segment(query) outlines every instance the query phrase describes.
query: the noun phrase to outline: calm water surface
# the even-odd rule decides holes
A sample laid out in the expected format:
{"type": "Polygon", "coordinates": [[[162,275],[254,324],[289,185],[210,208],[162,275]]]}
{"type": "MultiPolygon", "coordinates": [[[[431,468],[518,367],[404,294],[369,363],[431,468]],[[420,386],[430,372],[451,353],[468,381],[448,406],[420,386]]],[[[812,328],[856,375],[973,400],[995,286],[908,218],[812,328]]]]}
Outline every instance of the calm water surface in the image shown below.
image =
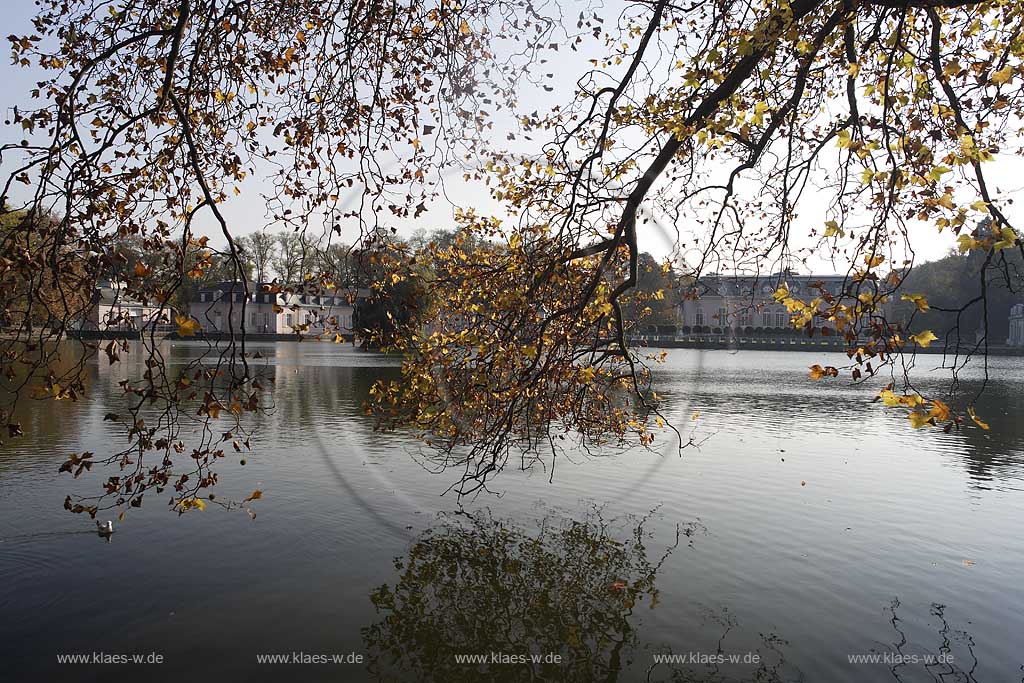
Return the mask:
{"type": "MultiPolygon", "coordinates": [[[[828,357],[802,353],[673,350],[659,372],[659,391],[667,395],[674,421],[702,443],[678,456],[665,440],[662,451],[559,458],[554,471],[506,472],[460,516],[453,496],[442,495],[454,476],[421,467],[414,440],[403,434],[376,434],[361,407],[374,380],[396,373],[397,360],[327,344],[282,344],[261,348],[276,376],[275,412],[263,418],[245,467],[229,456],[220,468],[219,496],[239,499],[260,487],[255,517],[213,509],[177,517],[154,497],[130,514],[109,543],[95,535],[91,520],[62,510],[65,494],[96,491],[111,472],[98,469],[76,481],[56,471],[71,451],[106,452],[120,435],[103,414],[120,409],[117,381],[140,366],[95,364],[91,397],[73,405],[39,403],[25,420],[28,436],[0,450],[0,681],[85,680],[399,680],[570,680],[1024,681],[1024,421],[1024,361],[1014,358],[992,358],[989,385],[978,410],[992,431],[912,431],[901,414],[869,402],[876,389],[807,380],[807,366],[828,357]],[[561,652],[572,665],[458,664],[454,654],[561,652]],[[163,664],[57,664],[58,653],[162,654],[163,664]],[[361,657],[362,663],[260,664],[256,655],[296,654],[361,657]],[[852,664],[847,655],[888,655],[880,664],[852,664]],[[711,661],[717,655],[747,658],[734,664],[711,661]],[[665,654],[684,658],[685,663],[658,663],[665,654]]],[[[932,355],[919,361],[922,386],[941,381],[932,355]]],[[[200,348],[179,343],[167,350],[173,362],[183,363],[200,348]]],[[[967,388],[979,380],[977,370],[963,376],[967,388]]]]}

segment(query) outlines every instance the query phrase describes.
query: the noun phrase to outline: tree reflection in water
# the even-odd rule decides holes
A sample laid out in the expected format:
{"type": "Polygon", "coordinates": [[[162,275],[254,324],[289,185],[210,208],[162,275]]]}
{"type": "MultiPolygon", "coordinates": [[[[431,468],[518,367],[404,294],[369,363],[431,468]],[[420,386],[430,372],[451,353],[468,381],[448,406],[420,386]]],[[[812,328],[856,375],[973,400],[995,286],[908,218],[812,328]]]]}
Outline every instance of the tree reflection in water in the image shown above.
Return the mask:
{"type": "MultiPolygon", "coordinates": [[[[383,681],[670,681],[682,683],[725,683],[729,681],[806,681],[805,675],[786,657],[789,643],[773,634],[761,634],[756,663],[738,668],[713,662],[694,665],[655,663],[655,655],[672,655],[669,646],[640,642],[640,609],[655,607],[660,599],[656,580],[668,556],[682,543],[692,543],[707,530],[698,522],[675,527],[674,536],[660,541],[646,528],[655,512],[642,518],[604,519],[599,508],[592,508],[581,521],[550,512],[532,530],[485,512],[443,515],[440,523],[420,534],[405,557],[396,559],[397,583],[376,588],[371,597],[380,619],[362,630],[371,677],[383,681]],[[465,655],[483,657],[485,661],[466,662],[465,655]],[[559,654],[558,663],[544,657],[559,654]]],[[[894,642],[869,651],[904,655],[915,652],[936,655],[956,650],[956,664],[919,666],[860,664],[854,672],[843,658],[830,672],[862,674],[898,681],[921,680],[973,683],[977,664],[971,635],[951,628],[940,605],[932,605],[931,616],[938,619],[938,651],[909,645],[898,616],[899,600],[889,605],[894,642]]],[[[718,653],[726,652],[724,641],[739,625],[729,609],[706,610],[705,625],[718,634],[718,653]]]]}
{"type": "Polygon", "coordinates": [[[395,586],[383,585],[370,596],[382,619],[363,630],[372,673],[381,680],[470,681],[491,680],[615,681],[637,647],[636,610],[658,604],[656,577],[667,556],[675,550],[683,537],[692,540],[704,528],[698,523],[676,527],[674,538],[650,555],[647,546],[653,535],[644,527],[650,518],[606,521],[596,507],[580,522],[548,513],[533,533],[510,521],[497,519],[488,512],[447,516],[441,524],[422,533],[405,557],[395,561],[400,575],[395,586]],[[526,656],[527,663],[459,663],[456,655],[493,655],[526,656]],[[561,663],[529,661],[531,655],[561,655],[561,663]]]}

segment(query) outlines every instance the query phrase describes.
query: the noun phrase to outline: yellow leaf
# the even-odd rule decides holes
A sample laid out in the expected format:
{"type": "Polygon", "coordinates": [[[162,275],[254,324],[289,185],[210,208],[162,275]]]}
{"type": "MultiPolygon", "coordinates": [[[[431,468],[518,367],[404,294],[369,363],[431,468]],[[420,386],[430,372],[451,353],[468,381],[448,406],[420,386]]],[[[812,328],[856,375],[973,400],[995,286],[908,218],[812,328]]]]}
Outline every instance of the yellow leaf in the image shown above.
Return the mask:
{"type": "Polygon", "coordinates": [[[900,401],[898,396],[890,390],[885,389],[880,392],[879,397],[886,406],[894,407],[900,405],[900,401]]]}
{"type": "Polygon", "coordinates": [[[930,330],[926,330],[914,335],[910,335],[908,338],[918,344],[923,348],[927,348],[931,342],[936,340],[939,338],[930,330]]]}
{"type": "Polygon", "coordinates": [[[150,274],[152,270],[140,262],[136,262],[134,269],[134,275],[137,277],[144,277],[150,274]]]}
{"type": "Polygon", "coordinates": [[[838,235],[843,236],[844,234],[836,220],[831,220],[826,222],[826,229],[824,233],[825,237],[831,237],[838,234],[838,235]]]}
{"type": "Polygon", "coordinates": [[[463,20],[460,25],[459,30],[462,35],[470,35],[471,29],[467,21],[463,20]]]}
{"type": "Polygon", "coordinates": [[[948,405],[941,400],[935,399],[932,403],[928,416],[931,417],[940,422],[950,419],[951,411],[948,405]]]}
{"type": "Polygon", "coordinates": [[[1014,70],[1012,66],[1007,66],[1004,68],[991,74],[991,82],[998,84],[1004,84],[1010,81],[1014,74],[1014,70]]]}
{"type": "Polygon", "coordinates": [[[188,316],[183,316],[179,315],[174,317],[177,325],[177,333],[179,337],[190,337],[195,335],[201,328],[200,324],[195,320],[188,316]]]}
{"type": "Polygon", "coordinates": [[[973,407],[969,407],[967,411],[973,422],[978,425],[981,429],[986,430],[990,429],[989,425],[980,419],[975,412],[973,407]]]}
{"type": "Polygon", "coordinates": [[[869,268],[876,267],[884,262],[885,257],[881,255],[865,255],[864,260],[865,263],[869,268]]]}
{"type": "Polygon", "coordinates": [[[958,238],[958,249],[960,253],[963,253],[983,246],[981,242],[973,238],[967,234],[961,234],[958,238]]]}
{"type": "Polygon", "coordinates": [[[580,370],[579,374],[581,381],[588,384],[593,381],[596,374],[595,369],[591,367],[587,367],[580,370]]]}
{"type": "Polygon", "coordinates": [[[834,377],[838,376],[838,369],[831,366],[827,366],[823,367],[817,364],[810,366],[810,378],[817,380],[826,377],[834,377]]]}
{"type": "Polygon", "coordinates": [[[999,250],[1012,247],[1016,244],[1018,237],[1015,231],[1011,228],[1005,225],[999,232],[1001,239],[993,244],[993,250],[999,250]]]}
{"type": "Polygon", "coordinates": [[[934,418],[927,414],[918,411],[910,412],[907,417],[911,422],[913,428],[918,429],[928,424],[934,424],[934,418]]]}
{"type": "Polygon", "coordinates": [[[917,307],[919,311],[924,312],[929,310],[929,305],[924,295],[920,294],[906,294],[901,296],[901,299],[907,301],[912,301],[917,307]]]}

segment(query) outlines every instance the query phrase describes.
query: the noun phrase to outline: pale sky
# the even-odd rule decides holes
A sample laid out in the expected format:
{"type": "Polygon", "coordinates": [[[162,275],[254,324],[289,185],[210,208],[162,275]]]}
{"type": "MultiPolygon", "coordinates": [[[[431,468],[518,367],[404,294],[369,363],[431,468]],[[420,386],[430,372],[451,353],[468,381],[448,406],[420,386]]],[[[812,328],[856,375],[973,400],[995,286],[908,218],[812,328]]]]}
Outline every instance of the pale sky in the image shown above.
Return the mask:
{"type": "MultiPolygon", "coordinates": [[[[554,71],[555,92],[547,94],[540,91],[524,94],[530,109],[553,105],[570,97],[579,64],[591,55],[573,54],[563,49],[556,63],[545,64],[542,71],[554,71]]],[[[14,67],[6,57],[0,64],[0,106],[8,120],[14,106],[25,107],[32,105],[27,92],[39,78],[38,69],[14,67]]],[[[253,183],[252,188],[243,188],[243,194],[230,200],[222,207],[235,233],[241,234],[261,229],[266,225],[265,208],[253,183]]],[[[494,212],[499,208],[482,187],[464,182],[459,174],[454,174],[445,179],[446,196],[458,205],[476,207],[478,213],[494,212]]],[[[931,225],[921,225],[914,228],[913,243],[918,262],[940,258],[955,244],[954,236],[948,231],[939,235],[931,225]]],[[[1000,191],[1018,191],[1024,182],[1024,165],[1018,157],[1000,158],[987,165],[986,169],[1000,191]]],[[[32,0],[4,0],[5,34],[31,33],[30,18],[35,10],[32,0]]],[[[405,221],[397,224],[403,234],[409,234],[417,227],[435,228],[450,226],[454,208],[450,203],[436,202],[417,222],[405,221]]],[[[640,232],[640,248],[659,256],[667,255],[673,248],[674,233],[669,225],[665,231],[650,224],[640,232]]],[[[821,225],[826,206],[813,193],[800,204],[800,225],[821,225]]],[[[13,126],[4,126],[0,131],[0,142],[11,142],[22,139],[21,131],[13,126]]],[[[844,265],[821,261],[811,264],[811,270],[821,273],[845,269],[844,265]]],[[[343,234],[343,241],[350,242],[357,237],[353,226],[343,234]]],[[[216,242],[218,232],[211,221],[206,231],[216,242]]],[[[1008,211],[1012,220],[1015,216],[1016,210],[1011,206],[1008,211]]],[[[0,170],[6,172],[9,161],[5,159],[0,170]]],[[[494,134],[505,138],[505,130],[494,134]]]]}

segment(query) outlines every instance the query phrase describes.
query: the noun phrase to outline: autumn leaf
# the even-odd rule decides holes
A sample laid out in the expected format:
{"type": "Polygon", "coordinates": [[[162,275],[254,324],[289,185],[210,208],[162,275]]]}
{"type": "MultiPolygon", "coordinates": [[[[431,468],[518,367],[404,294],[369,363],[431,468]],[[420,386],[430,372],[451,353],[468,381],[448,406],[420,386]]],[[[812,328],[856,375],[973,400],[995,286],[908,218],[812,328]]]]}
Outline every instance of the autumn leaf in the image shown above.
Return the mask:
{"type": "Polygon", "coordinates": [[[201,499],[192,497],[192,498],[183,499],[178,502],[177,506],[181,511],[185,511],[193,509],[197,509],[201,511],[205,510],[207,504],[201,499]]]}
{"type": "Polygon", "coordinates": [[[985,245],[980,241],[975,239],[967,234],[961,234],[958,238],[958,252],[963,253],[975,249],[983,247],[985,245]]]}
{"type": "Polygon", "coordinates": [[[913,428],[918,429],[928,424],[935,424],[935,418],[922,412],[916,410],[909,413],[907,416],[910,421],[913,428]]]}
{"type": "Polygon", "coordinates": [[[924,312],[929,310],[929,305],[924,295],[920,294],[905,294],[900,297],[905,301],[911,301],[916,305],[919,311],[924,312]]]}
{"type": "Polygon", "coordinates": [[[898,395],[889,389],[884,389],[879,394],[877,398],[882,400],[885,405],[890,407],[903,406],[913,408],[924,404],[924,399],[918,394],[914,394],[898,395]]]}
{"type": "Polygon", "coordinates": [[[817,380],[826,377],[834,377],[838,376],[838,369],[831,366],[822,367],[821,365],[816,364],[811,366],[809,375],[811,379],[817,380]]]}
{"type": "Polygon", "coordinates": [[[951,413],[950,407],[944,402],[935,398],[931,403],[931,408],[928,414],[929,417],[933,417],[937,422],[943,422],[950,419],[951,413]]]}
{"type": "Polygon", "coordinates": [[[261,490],[257,489],[252,492],[249,496],[242,501],[243,504],[251,501],[258,500],[262,498],[263,494],[261,490]]]}
{"type": "Polygon", "coordinates": [[[152,270],[140,262],[137,262],[134,267],[133,274],[137,277],[145,277],[151,274],[152,270]]]}
{"type": "Polygon", "coordinates": [[[993,73],[990,78],[991,82],[998,84],[1004,84],[1009,82],[1012,78],[1014,74],[1014,70],[1012,66],[1006,66],[1006,67],[993,73]]]}
{"type": "Polygon", "coordinates": [[[982,429],[985,430],[989,430],[990,426],[985,422],[981,420],[976,413],[973,407],[968,407],[967,412],[974,423],[982,429]]]}
{"type": "Polygon", "coordinates": [[[189,316],[175,315],[175,321],[177,325],[177,334],[181,337],[189,337],[193,336],[201,329],[201,325],[195,320],[189,316]]]}
{"type": "Polygon", "coordinates": [[[930,344],[932,342],[939,338],[930,330],[926,330],[914,335],[910,335],[908,338],[918,344],[923,348],[927,348],[930,344]]]}

